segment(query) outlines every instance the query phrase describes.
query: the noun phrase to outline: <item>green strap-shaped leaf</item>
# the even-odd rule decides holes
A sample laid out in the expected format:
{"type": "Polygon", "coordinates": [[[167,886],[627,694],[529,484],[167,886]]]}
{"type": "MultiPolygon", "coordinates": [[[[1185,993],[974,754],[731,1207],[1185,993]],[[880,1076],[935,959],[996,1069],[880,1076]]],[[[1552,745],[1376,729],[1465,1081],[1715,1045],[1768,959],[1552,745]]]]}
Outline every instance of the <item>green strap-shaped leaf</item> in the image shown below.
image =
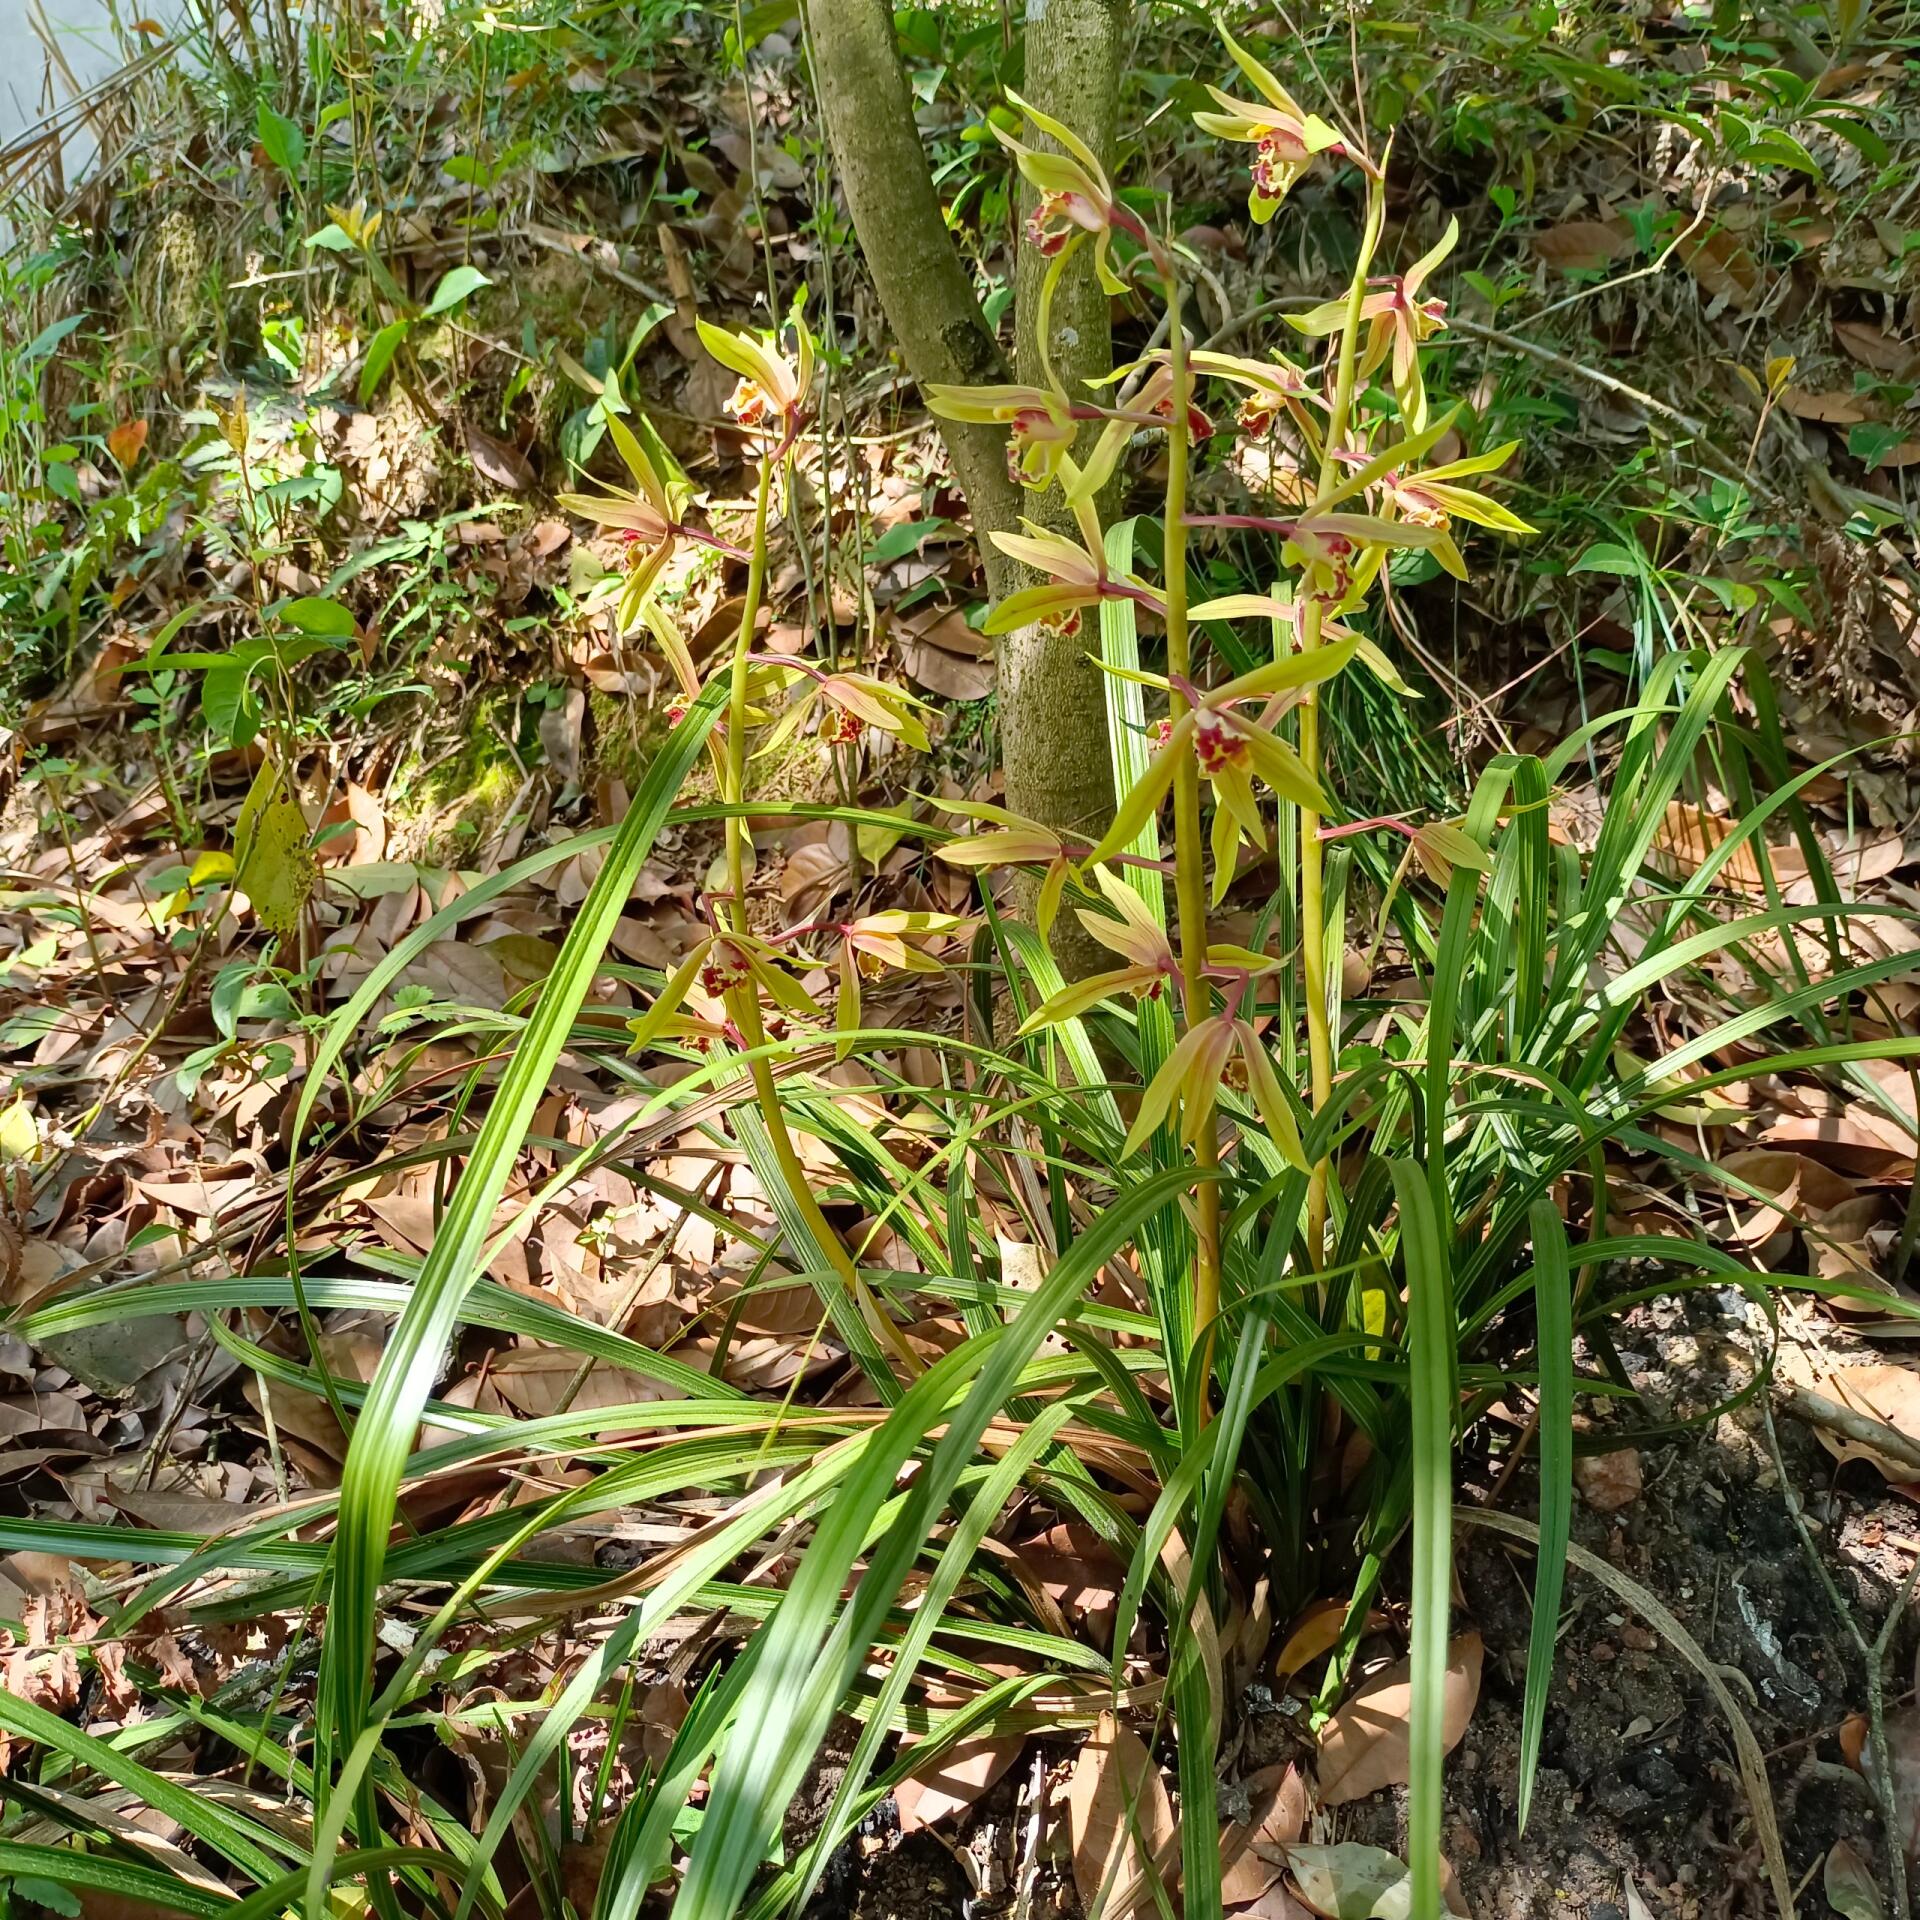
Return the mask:
{"type": "Polygon", "coordinates": [[[323,1803],[335,1754],[349,1749],[365,1724],[370,1702],[377,1604],[399,1484],[419,1419],[488,1241],[491,1221],[533,1118],[591,987],[611,935],[670,808],[726,699],[725,681],[717,680],[702,693],[657,755],[543,986],[537,1007],[510,1061],[408,1302],[391,1335],[352,1437],[343,1473],[334,1566],[317,1716],[314,1767],[318,1794],[323,1803]]]}
{"type": "Polygon", "coordinates": [[[255,1881],[272,1881],[282,1870],[276,1853],[295,1854],[298,1847],[223,1805],[155,1772],[113,1744],[72,1725],[55,1713],[17,1696],[0,1693],[0,1729],[38,1743],[136,1795],[143,1803],[171,1819],[255,1881]]]}
{"type": "Polygon", "coordinates": [[[1518,1821],[1523,1833],[1530,1810],[1552,1671],[1570,1525],[1572,1492],[1573,1338],[1571,1277],[1564,1225],[1552,1198],[1542,1197],[1531,1208],[1535,1261],[1536,1341],[1539,1382],[1538,1429],[1540,1544],[1533,1601],[1533,1618],[1526,1675],[1519,1771],[1518,1821]]]}
{"type": "Polygon", "coordinates": [[[1414,1914],[1442,1914],[1440,1882],[1445,1685],[1451,1600],[1451,1547],[1455,1334],[1448,1240],[1428,1170],[1409,1160],[1395,1160],[1392,1167],[1408,1293],[1409,1346],[1412,1365],[1412,1528],[1410,1767],[1408,1827],[1414,1914]]]}

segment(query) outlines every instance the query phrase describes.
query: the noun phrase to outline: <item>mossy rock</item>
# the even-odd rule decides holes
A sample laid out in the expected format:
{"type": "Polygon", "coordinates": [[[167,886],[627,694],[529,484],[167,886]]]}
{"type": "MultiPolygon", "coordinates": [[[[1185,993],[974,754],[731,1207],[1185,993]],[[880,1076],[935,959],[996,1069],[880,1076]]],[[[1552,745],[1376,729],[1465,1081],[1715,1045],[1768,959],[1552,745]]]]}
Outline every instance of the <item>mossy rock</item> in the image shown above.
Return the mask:
{"type": "Polygon", "coordinates": [[[494,721],[512,710],[505,696],[481,696],[469,709],[459,750],[430,762],[423,771],[402,765],[390,780],[385,797],[396,857],[410,858],[432,866],[468,865],[473,849],[501,826],[523,787],[523,774],[504,747],[494,721]]]}

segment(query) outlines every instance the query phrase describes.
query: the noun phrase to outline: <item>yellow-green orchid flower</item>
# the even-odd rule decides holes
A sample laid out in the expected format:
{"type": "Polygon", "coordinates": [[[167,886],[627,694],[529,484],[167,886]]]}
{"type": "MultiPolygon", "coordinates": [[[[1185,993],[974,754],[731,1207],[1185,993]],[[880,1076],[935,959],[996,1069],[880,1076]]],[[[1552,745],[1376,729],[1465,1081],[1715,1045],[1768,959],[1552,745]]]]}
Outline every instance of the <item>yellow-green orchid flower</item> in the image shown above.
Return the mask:
{"type": "MultiPolygon", "coordinates": [[[[1357,375],[1364,380],[1391,357],[1391,381],[1406,425],[1416,433],[1426,425],[1426,400],[1418,348],[1444,327],[1447,303],[1439,298],[1421,298],[1422,285],[1456,245],[1460,226],[1454,218],[1440,241],[1404,274],[1373,279],[1358,311],[1368,331],[1358,359],[1357,375]]],[[[1337,299],[1298,316],[1287,316],[1291,325],[1313,338],[1336,333],[1346,324],[1347,301],[1337,299]]]]}
{"type": "Polygon", "coordinates": [[[1202,130],[1233,141],[1252,144],[1256,150],[1251,165],[1250,215],[1257,224],[1269,222],[1288,192],[1320,152],[1349,152],[1340,134],[1321,118],[1305,111],[1265,66],[1248,54],[1224,27],[1216,22],[1220,36],[1239,68],[1262,98],[1259,102],[1245,102],[1211,85],[1208,90],[1223,112],[1197,111],[1191,117],[1202,130]]]}
{"type": "Polygon", "coordinates": [[[1145,1091],[1121,1153],[1128,1159],[1153,1135],[1178,1100],[1181,1144],[1190,1146],[1215,1108],[1230,1061],[1237,1055],[1245,1075],[1247,1091],[1275,1147],[1289,1164],[1304,1171],[1308,1164],[1295,1120],[1263,1042],[1248,1021],[1233,1015],[1216,1015],[1197,1021],[1180,1040],[1145,1091]]]}
{"type": "Polygon", "coordinates": [[[1042,866],[1045,870],[1035,903],[1035,924],[1043,939],[1048,938],[1072,864],[1060,836],[1053,830],[988,802],[934,801],[941,810],[961,818],[985,822],[993,829],[952,839],[935,849],[935,856],[951,864],[984,869],[1005,866],[1042,866]]]}
{"type": "MultiPolygon", "coordinates": [[[[1181,717],[1160,724],[1157,749],[1142,776],[1122,802],[1104,837],[1087,858],[1096,867],[1131,845],[1172,786],[1182,756],[1192,752],[1215,793],[1215,898],[1221,897],[1232,880],[1233,855],[1243,834],[1264,846],[1265,833],[1252,783],[1256,776],[1275,793],[1312,812],[1323,812],[1326,802],[1317,781],[1292,747],[1272,733],[1273,723],[1311,688],[1340,673],[1354,656],[1359,639],[1351,636],[1269,663],[1206,693],[1189,683],[1124,669],[1108,669],[1124,677],[1179,692],[1188,705],[1181,717]]],[[[1232,616],[1226,611],[1256,597],[1235,596],[1192,608],[1193,620],[1232,616]]]]}
{"type": "Polygon", "coordinates": [[[869,675],[845,671],[824,672],[805,661],[755,661],[756,669],[786,682],[803,677],[811,683],[801,697],[790,702],[756,753],[756,759],[774,751],[795,733],[816,704],[824,708],[819,737],[831,744],[852,744],[870,727],[896,736],[919,752],[929,749],[928,734],[915,709],[925,710],[928,704],[897,686],[869,675]]]}
{"type": "Polygon", "coordinates": [[[797,352],[792,359],[749,332],[728,332],[702,319],[696,322],[700,340],[715,360],[740,377],[726,407],[744,429],[778,435],[782,453],[796,438],[805,420],[805,408],[813,377],[814,352],[811,337],[803,326],[796,326],[797,352]]]}
{"type": "Polygon", "coordinates": [[[557,496],[561,507],[616,530],[627,551],[626,580],[619,599],[619,619],[622,632],[634,625],[653,584],[671,556],[680,528],[665,482],[638,439],[618,416],[607,415],[607,430],[635,482],[632,494],[593,495],[565,492],[557,496]]]}
{"type": "Polygon", "coordinates": [[[1189,355],[1189,363],[1196,374],[1223,380],[1246,391],[1238,407],[1235,424],[1242,435],[1251,439],[1265,439],[1279,413],[1284,411],[1294,420],[1308,444],[1318,446],[1319,436],[1315,422],[1307,411],[1308,404],[1323,404],[1302,370],[1281,355],[1259,360],[1198,348],[1189,355]]]}
{"type": "MultiPolygon", "coordinates": [[[[1083,468],[1069,460],[1064,466],[1067,501],[1077,509],[1091,503],[1105,485],[1136,430],[1167,426],[1172,420],[1173,373],[1168,355],[1158,349],[1154,355],[1087,383],[1091,386],[1111,385],[1130,376],[1144,365],[1151,366],[1146,380],[1121,408],[1086,408],[1085,413],[1107,421],[1083,468]]],[[[1190,389],[1187,410],[1187,435],[1191,444],[1210,439],[1215,429],[1209,416],[1192,401],[1190,389]]]]}
{"type": "Polygon", "coordinates": [[[1066,397],[1054,389],[1011,384],[970,387],[930,384],[922,390],[929,410],[939,417],[965,423],[1004,425],[1010,429],[1007,456],[1009,475],[1019,484],[1032,488],[1046,487],[1058,476],[1063,458],[1071,451],[1078,429],[1078,420],[1066,397]]]}
{"type": "MultiPolygon", "coordinates": [[[[804,1019],[824,1018],[823,1010],[788,971],[785,956],[767,941],[746,933],[714,934],[696,944],[664,982],[662,990],[646,1013],[629,1023],[632,1054],[642,1052],[664,1033],[696,987],[708,1000],[725,1005],[730,996],[744,992],[758,998],[764,996],[777,1010],[804,1019]]],[[[743,1042],[730,1019],[730,1036],[736,1046],[743,1042]]]]}
{"type": "Polygon", "coordinates": [[[1179,967],[1166,929],[1148,911],[1140,895],[1102,868],[1094,876],[1119,917],[1076,908],[1076,916],[1093,938],[1128,963],[1122,967],[1101,971],[1071,983],[1047,999],[1019,1028],[1022,1035],[1074,1018],[1108,997],[1127,991],[1139,999],[1159,999],[1169,983],[1179,981],[1179,967]]]}
{"type": "Polygon", "coordinates": [[[982,630],[993,636],[1035,623],[1067,636],[1079,632],[1082,609],[1109,599],[1129,599],[1158,613],[1165,611],[1161,596],[1132,575],[1110,573],[1096,536],[1085,545],[1025,520],[1023,536],[997,531],[991,536],[996,546],[1014,560],[1050,577],[1046,584],[1019,589],[1005,597],[988,616],[982,630]]]}
{"type": "MultiPolygon", "coordinates": [[[[680,521],[671,489],[636,435],[618,415],[608,415],[604,424],[634,483],[632,492],[597,494],[562,492],[557,499],[562,508],[615,530],[626,552],[625,573],[617,603],[618,627],[623,634],[643,620],[658,627],[652,589],[680,539],[691,540],[737,557],[739,551],[680,521]]],[[[681,661],[670,644],[666,650],[678,669],[681,661]]],[[[697,678],[688,690],[698,693],[697,678]]]]}
{"type": "Polygon", "coordinates": [[[840,923],[834,929],[842,937],[839,961],[839,991],[835,1007],[836,1061],[846,1059],[862,1019],[862,978],[877,979],[888,970],[935,975],[947,970],[937,958],[910,943],[909,936],[947,936],[964,925],[959,916],[928,911],[889,910],[840,923]]]}
{"type": "MultiPolygon", "coordinates": [[[[1449,573],[1465,580],[1466,566],[1451,535],[1450,524],[1455,518],[1502,532],[1529,536],[1538,530],[1484,492],[1456,484],[1460,479],[1498,469],[1516,452],[1517,440],[1490,450],[1409,474],[1394,466],[1381,471],[1379,455],[1363,469],[1368,489],[1375,491],[1403,524],[1423,529],[1431,537],[1425,543],[1449,573]]],[[[1357,474],[1337,491],[1346,493],[1361,476],[1357,474]]]]}
{"type": "Polygon", "coordinates": [[[988,119],[995,138],[1013,155],[1020,172],[1040,196],[1025,226],[1027,242],[1044,257],[1057,260],[1082,232],[1095,236],[1095,269],[1103,289],[1117,296],[1127,288],[1110,263],[1110,238],[1115,225],[1139,235],[1138,222],[1121,206],[1096,156],[1072,130],[1009,90],[1006,97],[1033,127],[1051,137],[1064,151],[1057,153],[1044,152],[1023,143],[988,119]]]}

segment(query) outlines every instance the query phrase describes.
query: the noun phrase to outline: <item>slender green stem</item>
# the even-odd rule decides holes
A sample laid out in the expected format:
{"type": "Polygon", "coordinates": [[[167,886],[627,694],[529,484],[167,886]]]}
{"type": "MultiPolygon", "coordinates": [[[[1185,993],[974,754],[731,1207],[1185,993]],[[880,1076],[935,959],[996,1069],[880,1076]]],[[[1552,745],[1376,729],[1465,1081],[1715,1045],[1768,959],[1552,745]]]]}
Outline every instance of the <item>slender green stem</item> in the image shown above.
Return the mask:
{"type": "MultiPolygon", "coordinates": [[[[737,808],[745,798],[747,703],[752,642],[765,587],[769,511],[773,474],[772,456],[764,453],[759,464],[748,577],[740,624],[731,666],[723,786],[726,802],[737,808]]],[[[749,842],[747,823],[736,811],[724,823],[729,892],[728,916],[734,932],[746,933],[746,858],[749,842]]]]}
{"type": "MultiPolygon", "coordinates": [[[[1301,942],[1312,1108],[1316,1114],[1331,1097],[1333,1068],[1327,928],[1325,918],[1324,849],[1319,836],[1322,815],[1304,807],[1299,811],[1301,942]]],[[[1368,272],[1381,230],[1384,209],[1380,191],[1375,184],[1350,287],[1316,495],[1326,495],[1334,486],[1352,409],[1368,272]]],[[[1306,1211],[1306,1245],[1315,1268],[1324,1263],[1328,1208],[1329,1165],[1324,1159],[1312,1169],[1306,1211]]],[[[1300,709],[1300,753],[1316,784],[1322,773],[1318,688],[1308,688],[1300,709]]],[[[1300,641],[1304,652],[1318,646],[1322,630],[1325,582],[1316,569],[1308,575],[1300,641]]]]}
{"type": "MultiPolygon", "coordinates": [[[[727,995],[730,1014],[754,1057],[750,1065],[756,1100],[778,1166],[820,1249],[878,1337],[912,1375],[922,1370],[920,1361],[893,1320],[881,1310],[819,1206],[785,1120],[776,1081],[762,1050],[767,1042],[755,983],[750,978],[727,995]]],[[[729,894],[724,916],[730,932],[749,933],[746,900],[748,825],[739,809],[746,799],[747,701],[753,636],[765,588],[769,512],[774,464],[771,452],[762,455],[759,467],[748,580],[732,663],[723,769],[723,795],[733,810],[726,819],[726,854],[729,894]]]]}
{"type": "MultiPolygon", "coordinates": [[[[1172,702],[1176,721],[1190,706],[1179,686],[1192,683],[1188,616],[1186,507],[1190,449],[1188,413],[1191,386],[1177,277],[1168,272],[1168,337],[1172,370],[1165,507],[1164,594],[1169,677],[1174,683],[1172,702]]],[[[1183,1023],[1190,1028],[1211,1010],[1205,971],[1207,942],[1206,843],[1201,826],[1198,760],[1191,752],[1180,755],[1174,782],[1175,886],[1183,984],[1183,1023]]],[[[1196,1419],[1207,1418],[1206,1388],[1220,1303],[1219,1188],[1213,1179],[1202,1177],[1196,1197],[1196,1243],[1192,1309],[1196,1419]]],[[[1218,1163],[1217,1121],[1210,1110],[1198,1131],[1193,1148],[1195,1169],[1204,1176],[1218,1163]]]]}

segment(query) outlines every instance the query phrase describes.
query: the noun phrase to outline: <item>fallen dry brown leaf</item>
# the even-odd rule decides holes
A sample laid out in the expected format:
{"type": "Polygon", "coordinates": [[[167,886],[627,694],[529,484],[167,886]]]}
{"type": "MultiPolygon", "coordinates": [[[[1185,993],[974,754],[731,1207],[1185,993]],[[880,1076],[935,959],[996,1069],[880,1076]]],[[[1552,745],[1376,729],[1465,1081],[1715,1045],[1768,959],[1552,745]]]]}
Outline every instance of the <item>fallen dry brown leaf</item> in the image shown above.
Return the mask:
{"type": "Polygon", "coordinates": [[[1301,1840],[1309,1811],[1305,1778],[1297,1767],[1288,1764],[1262,1770],[1245,1781],[1250,1801],[1250,1818],[1244,1825],[1229,1821],[1220,1828],[1223,1903],[1236,1908],[1258,1900],[1282,1875],[1285,1849],[1301,1840]]]}
{"type": "MultiPolygon", "coordinates": [[[[1317,1772],[1320,1802],[1329,1806],[1346,1804],[1387,1787],[1406,1784],[1411,1776],[1410,1728],[1411,1660],[1404,1659],[1366,1678],[1330,1720],[1321,1735],[1317,1772]]],[[[1451,1751],[1463,1736],[1478,1702],[1484,1649],[1480,1633],[1472,1630],[1450,1641],[1444,1688],[1443,1751],[1451,1751]]]]}
{"type": "Polygon", "coordinates": [[[916,1832],[968,1808],[993,1786],[1017,1760],[1025,1743],[1019,1735],[963,1741],[929,1761],[924,1772],[915,1772],[895,1789],[895,1801],[901,1833],[916,1832]]]}
{"type": "MultiPolygon", "coordinates": [[[[1819,1392],[1848,1409],[1888,1426],[1920,1445],[1920,1371],[1892,1363],[1840,1367],[1829,1371],[1816,1383],[1819,1392]]],[[[1915,1477],[1910,1467],[1861,1441],[1838,1435],[1817,1424],[1814,1431],[1839,1461],[1866,1460],[1892,1483],[1910,1485],[1915,1477]]]]}
{"type": "Polygon", "coordinates": [[[1157,1766],[1140,1738],[1111,1712],[1103,1712],[1079,1751],[1067,1789],[1073,1879],[1085,1911],[1115,1915],[1129,1910],[1138,1902],[1153,1903],[1146,1878],[1174,1853],[1176,1832],[1171,1804],[1157,1766]]]}
{"type": "Polygon", "coordinates": [[[1580,220],[1549,227],[1531,236],[1530,244],[1535,254],[1549,265],[1563,271],[1600,270],[1633,250],[1631,231],[1624,221],[1618,223],[1580,220]]]}

